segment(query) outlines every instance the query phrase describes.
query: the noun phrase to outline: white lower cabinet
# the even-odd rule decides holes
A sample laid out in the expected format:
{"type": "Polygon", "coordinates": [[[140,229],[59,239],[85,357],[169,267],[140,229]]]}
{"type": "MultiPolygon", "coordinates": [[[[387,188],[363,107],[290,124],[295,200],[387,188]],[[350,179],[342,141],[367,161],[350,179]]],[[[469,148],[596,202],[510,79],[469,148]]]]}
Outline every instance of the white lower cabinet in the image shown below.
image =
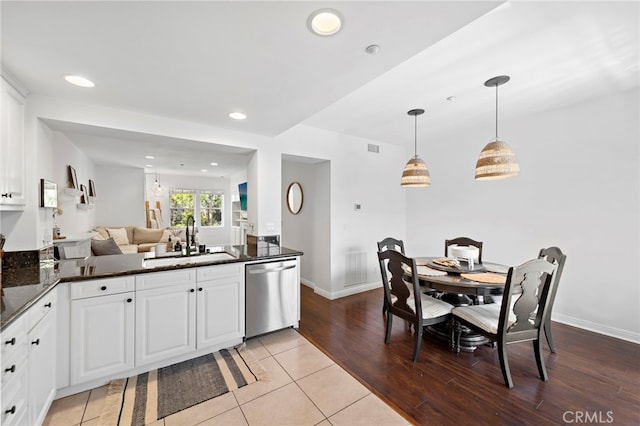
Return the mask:
{"type": "Polygon", "coordinates": [[[1,333],[1,351],[0,364],[2,373],[0,397],[1,403],[0,424],[7,426],[29,424],[28,402],[28,352],[27,320],[25,315],[18,318],[1,333]]]}
{"type": "Polygon", "coordinates": [[[244,281],[242,275],[233,275],[210,280],[200,281],[200,273],[198,278],[197,311],[197,349],[204,348],[244,337],[244,281]]]}
{"type": "Polygon", "coordinates": [[[41,424],[43,421],[50,403],[54,399],[56,388],[56,312],[54,307],[28,334],[29,350],[29,408],[31,424],[41,424]]]}
{"type": "Polygon", "coordinates": [[[195,319],[195,282],[179,282],[172,286],[141,291],[137,291],[136,306],[136,347],[135,362],[136,366],[147,364],[190,352],[195,351],[195,332],[196,328],[195,319]]]}
{"type": "Polygon", "coordinates": [[[94,379],[105,377],[111,374],[125,371],[134,367],[134,326],[135,292],[129,292],[72,300],[71,305],[70,370],[70,384],[74,385],[94,379]]]}

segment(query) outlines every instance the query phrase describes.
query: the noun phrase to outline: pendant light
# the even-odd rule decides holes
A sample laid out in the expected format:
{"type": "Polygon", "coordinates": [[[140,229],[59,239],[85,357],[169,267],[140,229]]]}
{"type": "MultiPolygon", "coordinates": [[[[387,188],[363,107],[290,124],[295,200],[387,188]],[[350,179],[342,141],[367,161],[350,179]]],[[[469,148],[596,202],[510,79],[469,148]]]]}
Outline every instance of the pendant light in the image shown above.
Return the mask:
{"type": "Polygon", "coordinates": [[[152,190],[154,195],[159,197],[160,196],[164,195],[164,193],[163,189],[160,184],[158,178],[158,173],[156,173],[156,178],[152,190]]]}
{"type": "Polygon", "coordinates": [[[414,139],[414,157],[409,160],[406,165],[403,172],[401,182],[401,186],[406,187],[426,187],[430,186],[430,177],[429,172],[425,163],[417,154],[417,116],[426,112],[422,109],[412,109],[406,113],[414,117],[415,121],[414,139]]]}
{"type": "Polygon", "coordinates": [[[488,80],[483,84],[487,87],[496,87],[496,135],[493,141],[489,142],[483,149],[480,154],[476,165],[475,176],[475,180],[495,180],[508,178],[519,175],[519,166],[514,153],[508,144],[498,138],[498,86],[506,83],[510,80],[510,76],[497,76],[488,80]]]}

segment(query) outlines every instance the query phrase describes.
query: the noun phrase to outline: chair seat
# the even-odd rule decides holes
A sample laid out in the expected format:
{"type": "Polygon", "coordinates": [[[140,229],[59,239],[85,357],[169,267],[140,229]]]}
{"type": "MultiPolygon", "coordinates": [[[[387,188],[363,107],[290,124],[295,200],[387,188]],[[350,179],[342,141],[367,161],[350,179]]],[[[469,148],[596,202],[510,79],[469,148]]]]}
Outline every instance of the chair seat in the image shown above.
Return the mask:
{"type": "MultiPolygon", "coordinates": [[[[452,310],[453,315],[466,321],[492,334],[497,334],[498,330],[498,326],[501,307],[499,304],[493,303],[491,304],[476,305],[463,307],[457,307],[452,310]]],[[[511,312],[510,312],[508,325],[511,326],[516,320],[515,315],[511,312]]]]}
{"type": "MultiPolygon", "coordinates": [[[[422,318],[435,318],[446,315],[452,312],[453,305],[422,293],[421,294],[422,318]]],[[[408,306],[416,306],[412,296],[407,301],[408,306]]]]}

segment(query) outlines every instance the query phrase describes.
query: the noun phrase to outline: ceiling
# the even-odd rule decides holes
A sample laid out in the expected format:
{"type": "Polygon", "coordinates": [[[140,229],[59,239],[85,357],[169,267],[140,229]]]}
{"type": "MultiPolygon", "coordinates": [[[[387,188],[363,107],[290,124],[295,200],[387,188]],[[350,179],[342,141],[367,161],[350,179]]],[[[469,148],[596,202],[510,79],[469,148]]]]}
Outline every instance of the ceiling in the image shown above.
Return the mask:
{"type": "MultiPolygon", "coordinates": [[[[310,1],[252,2],[240,1],[156,2],[21,2],[1,1],[2,66],[33,93],[90,102],[273,137],[300,123],[364,138],[413,147],[413,128],[405,112],[416,107],[428,110],[421,118],[431,134],[445,134],[460,125],[460,116],[468,124],[487,121],[487,139],[492,135],[495,91],[482,86],[485,80],[496,75],[511,75],[510,83],[500,88],[500,120],[561,106],[640,86],[639,2],[555,2],[365,1],[319,2],[310,1]],[[306,19],[313,10],[332,6],[344,16],[343,30],[334,37],[319,37],[307,30],[306,19]],[[84,89],[69,85],[61,77],[67,73],[81,74],[95,81],[96,88],[84,89]],[[246,113],[248,119],[236,122],[227,116],[232,110],[246,113]],[[368,55],[364,49],[373,43],[381,46],[378,55],[368,55]]],[[[217,157],[220,146],[60,123],[51,123],[101,164],[128,161],[112,153],[127,149],[128,156],[149,155],[148,147],[162,147],[163,156],[176,161],[161,165],[166,168],[200,170],[199,159],[217,157]]],[[[246,163],[249,153],[228,151],[219,154],[238,155],[246,163]]],[[[228,173],[220,161],[215,175],[228,173]]],[[[145,167],[142,156],[136,164],[145,167]]]]}

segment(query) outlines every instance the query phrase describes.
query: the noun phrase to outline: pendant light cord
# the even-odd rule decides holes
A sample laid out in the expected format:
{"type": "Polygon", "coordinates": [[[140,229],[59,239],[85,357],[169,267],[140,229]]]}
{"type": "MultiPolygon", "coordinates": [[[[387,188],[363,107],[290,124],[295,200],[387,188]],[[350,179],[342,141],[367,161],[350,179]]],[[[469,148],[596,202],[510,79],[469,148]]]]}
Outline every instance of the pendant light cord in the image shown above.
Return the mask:
{"type": "Polygon", "coordinates": [[[414,123],[414,158],[417,158],[417,115],[414,115],[415,120],[414,123]]]}
{"type": "Polygon", "coordinates": [[[495,129],[496,135],[495,137],[497,141],[498,139],[498,86],[500,85],[496,84],[496,115],[496,125],[495,123],[496,131],[495,129]]]}

